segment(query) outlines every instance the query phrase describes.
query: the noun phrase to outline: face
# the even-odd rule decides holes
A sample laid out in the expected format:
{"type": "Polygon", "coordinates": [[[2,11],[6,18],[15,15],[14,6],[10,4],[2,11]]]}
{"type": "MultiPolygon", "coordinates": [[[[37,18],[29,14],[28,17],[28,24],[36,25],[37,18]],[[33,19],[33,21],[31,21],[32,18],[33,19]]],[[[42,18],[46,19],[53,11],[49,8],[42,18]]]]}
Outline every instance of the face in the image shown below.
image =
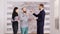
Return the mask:
{"type": "Polygon", "coordinates": [[[22,9],[25,14],[26,12],[26,8],[24,8],[22,9]]]}
{"type": "Polygon", "coordinates": [[[18,9],[16,9],[17,14],[18,13],[18,9]]]}
{"type": "Polygon", "coordinates": [[[39,6],[39,10],[43,9],[42,8],[42,6],[39,6]]]}

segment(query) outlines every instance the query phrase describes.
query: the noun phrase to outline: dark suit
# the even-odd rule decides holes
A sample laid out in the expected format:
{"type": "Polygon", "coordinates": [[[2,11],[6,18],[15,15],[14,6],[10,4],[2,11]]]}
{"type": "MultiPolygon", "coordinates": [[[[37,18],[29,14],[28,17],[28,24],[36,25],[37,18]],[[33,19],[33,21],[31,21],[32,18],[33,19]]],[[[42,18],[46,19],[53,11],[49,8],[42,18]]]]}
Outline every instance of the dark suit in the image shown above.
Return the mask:
{"type": "Polygon", "coordinates": [[[45,11],[44,10],[40,11],[40,12],[37,16],[34,12],[33,15],[37,17],[38,17],[37,22],[37,34],[44,34],[44,29],[43,31],[44,27],[44,23],[45,15],[45,11]]]}

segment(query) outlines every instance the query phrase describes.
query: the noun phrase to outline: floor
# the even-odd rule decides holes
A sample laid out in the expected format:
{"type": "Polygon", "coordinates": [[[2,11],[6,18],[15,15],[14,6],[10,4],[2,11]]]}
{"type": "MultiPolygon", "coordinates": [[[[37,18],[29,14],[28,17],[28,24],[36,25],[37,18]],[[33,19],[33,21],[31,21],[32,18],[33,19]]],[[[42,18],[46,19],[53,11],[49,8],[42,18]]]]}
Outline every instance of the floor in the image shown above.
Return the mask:
{"type": "MultiPolygon", "coordinates": [[[[28,33],[31,34],[37,34],[35,33],[28,33]]],[[[8,34],[13,34],[11,33],[5,33],[8,34]]],[[[48,34],[50,33],[46,33],[44,34],[48,34]]],[[[20,34],[19,32],[18,34],[20,34]]]]}

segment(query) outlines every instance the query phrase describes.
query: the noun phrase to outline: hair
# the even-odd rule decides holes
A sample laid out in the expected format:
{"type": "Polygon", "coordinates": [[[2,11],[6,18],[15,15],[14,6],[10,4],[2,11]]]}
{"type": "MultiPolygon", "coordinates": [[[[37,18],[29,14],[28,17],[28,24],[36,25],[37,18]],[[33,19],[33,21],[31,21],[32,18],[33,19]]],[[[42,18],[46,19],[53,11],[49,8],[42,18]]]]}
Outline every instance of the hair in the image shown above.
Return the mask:
{"type": "Polygon", "coordinates": [[[44,4],[40,4],[38,5],[44,7],[44,4]]]}
{"type": "Polygon", "coordinates": [[[22,10],[26,7],[24,7],[20,10],[22,10]]]}
{"type": "Polygon", "coordinates": [[[23,10],[24,6],[23,8],[20,10],[23,10]]]}
{"type": "Polygon", "coordinates": [[[19,15],[16,13],[16,10],[19,8],[17,7],[16,7],[13,9],[12,18],[14,21],[14,17],[19,15]]]}

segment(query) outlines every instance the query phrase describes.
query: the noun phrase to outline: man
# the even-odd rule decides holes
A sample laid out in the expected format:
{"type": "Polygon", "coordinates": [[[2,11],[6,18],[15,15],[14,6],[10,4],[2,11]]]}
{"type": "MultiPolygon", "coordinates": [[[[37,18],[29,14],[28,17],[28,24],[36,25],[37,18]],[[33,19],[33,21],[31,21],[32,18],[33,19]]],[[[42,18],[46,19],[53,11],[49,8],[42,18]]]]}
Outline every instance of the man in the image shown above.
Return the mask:
{"type": "Polygon", "coordinates": [[[20,13],[20,22],[21,34],[28,34],[28,15],[25,7],[22,8],[22,13],[20,13]]]}
{"type": "Polygon", "coordinates": [[[37,22],[37,34],[44,34],[44,22],[45,16],[44,5],[42,4],[39,5],[39,10],[40,10],[39,14],[35,14],[32,10],[33,15],[37,17],[38,17],[37,22]]]}

